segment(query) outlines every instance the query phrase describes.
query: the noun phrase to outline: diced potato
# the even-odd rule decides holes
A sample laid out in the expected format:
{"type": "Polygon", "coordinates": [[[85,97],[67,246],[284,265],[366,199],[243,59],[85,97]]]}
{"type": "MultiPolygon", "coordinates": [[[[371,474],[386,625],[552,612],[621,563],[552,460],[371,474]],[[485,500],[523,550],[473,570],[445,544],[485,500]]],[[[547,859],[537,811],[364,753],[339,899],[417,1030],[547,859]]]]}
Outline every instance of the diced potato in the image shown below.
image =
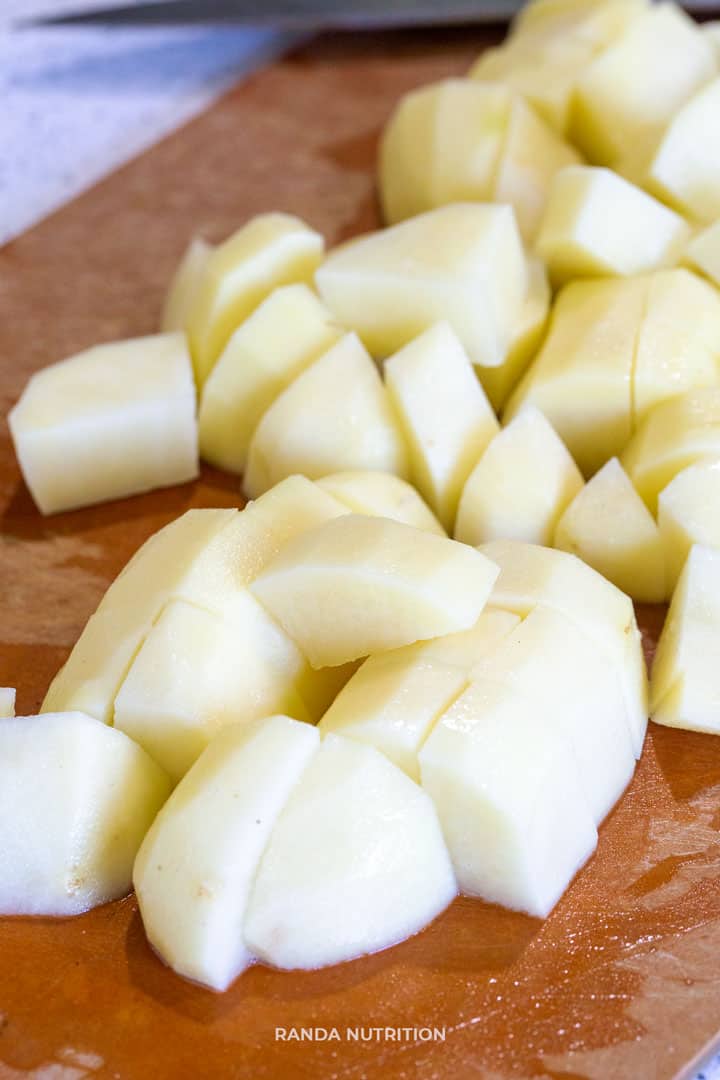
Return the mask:
{"type": "Polygon", "coordinates": [[[720,638],[720,551],[697,545],[691,549],[677,585],[657,648],[651,676],[651,716],[656,723],[698,731],[720,733],[720,669],[717,663],[717,651],[720,638]]]}
{"type": "Polygon", "coordinates": [[[233,332],[272,291],[279,286],[296,282],[311,282],[313,275],[323,256],[324,239],[297,218],[287,214],[269,213],[255,217],[212,251],[206,261],[190,307],[185,328],[189,336],[196,380],[201,388],[233,332]]]}
{"type": "Polygon", "coordinates": [[[460,501],[455,530],[455,539],[474,545],[497,539],[516,539],[538,544],[551,544],[557,520],[583,485],[583,478],[564,444],[540,411],[530,405],[524,409],[490,442],[465,484],[460,501]]]}
{"type": "Polygon", "coordinates": [[[197,293],[208,258],[215,248],[199,236],[191,240],[172,279],[166,296],[161,319],[161,331],[166,333],[184,331],[190,309],[197,293]]]}
{"type": "Polygon", "coordinates": [[[15,716],[15,708],[16,692],[14,688],[10,688],[0,687],[0,718],[11,718],[15,716]]]}
{"type": "Polygon", "coordinates": [[[0,859],[3,869],[0,879],[0,914],[73,916],[130,892],[133,862],[140,843],[170,791],[169,779],[141,748],[123,734],[79,712],[7,719],[0,724],[0,859]]]}
{"type": "Polygon", "coordinates": [[[531,700],[549,703],[544,719],[552,729],[564,736],[570,745],[580,783],[594,821],[597,825],[605,818],[628,784],[635,767],[633,740],[628,724],[620,681],[615,667],[573,621],[553,608],[538,606],[478,661],[471,672],[472,681],[495,680],[514,686],[531,700]]]}
{"type": "Polygon", "coordinates": [[[631,732],[636,758],[641,754],[647,723],[647,675],[640,636],[631,599],[575,556],[554,549],[512,541],[498,541],[483,545],[481,550],[501,568],[488,607],[511,611],[525,618],[538,604],[552,608],[576,623],[615,668],[621,681],[628,725],[631,732]]]}
{"type": "Polygon", "coordinates": [[[132,663],[115,701],[114,726],[136,740],[176,783],[185,775],[219,729],[236,722],[250,722],[278,712],[286,712],[301,720],[309,719],[296,687],[305,667],[301,652],[246,589],[242,593],[245,617],[242,621],[236,603],[232,619],[224,619],[185,601],[170,601],[150,631],[132,663]]]}
{"type": "Polygon", "coordinates": [[[279,815],[320,743],[316,729],[283,716],[273,716],[260,723],[230,726],[218,734],[168,800],[144,840],[136,859],[133,877],[144,926],[151,945],[177,973],[216,990],[225,990],[254,959],[244,940],[243,927],[248,901],[257,869],[279,815]]]}
{"type": "Polygon", "coordinates": [[[436,725],[420,752],[422,784],[436,805],[461,892],[541,917],[548,915],[575,874],[596,848],[597,834],[569,742],[552,721],[554,702],[527,696],[514,685],[485,679],[473,683],[454,703],[436,725]]]}
{"type": "Polygon", "coordinates": [[[508,403],[504,415],[506,421],[511,420],[523,406],[533,404],[544,413],[585,475],[590,476],[628,442],[632,428],[632,377],[636,339],[645,309],[648,283],[642,278],[575,282],[565,286],[556,300],[544,344],[508,403]]]}
{"type": "Polygon", "coordinates": [[[433,724],[467,685],[470,671],[480,658],[517,625],[518,618],[506,611],[482,612],[476,625],[469,630],[414,644],[369,657],[345,686],[320,722],[320,730],[324,733],[333,732],[374,746],[417,782],[420,778],[417,752],[433,724]]]}
{"type": "Polygon", "coordinates": [[[390,518],[408,525],[442,536],[446,535],[443,527],[412,485],[399,477],[389,473],[373,471],[345,471],[324,477],[316,482],[318,486],[347,507],[353,513],[390,518]]]}
{"type": "Polygon", "coordinates": [[[720,458],[720,387],[709,386],[692,390],[663,402],[649,411],[620,457],[622,463],[633,483],[653,514],[656,510],[658,495],[682,469],[704,459],[720,458]]]}
{"type": "Polygon", "coordinates": [[[498,572],[495,566],[471,548],[384,518],[349,515],[327,522],[290,542],[253,582],[252,591],[299,645],[313,667],[331,666],[428,638],[470,628],[478,620],[498,572]]]}
{"type": "Polygon", "coordinates": [[[510,345],[501,366],[492,367],[478,367],[477,372],[492,405],[498,413],[502,410],[507,400],[539,349],[546,329],[551,301],[551,291],[544,263],[538,258],[529,258],[528,263],[529,284],[524,304],[514,328],[510,345]]]}
{"type": "Polygon", "coordinates": [[[648,603],[663,603],[667,594],[664,548],[657,524],[633,486],[627,474],[617,459],[613,457],[583,488],[564,512],[555,531],[554,546],[576,555],[636,601],[648,603]]]}
{"type": "Polygon", "coordinates": [[[276,822],[253,885],[244,926],[245,941],[255,955],[276,967],[312,969],[380,950],[420,930],[450,903],[456,893],[455,879],[432,800],[377,750],[340,736],[328,735],[304,772],[276,822]]]}
{"type": "Polygon", "coordinates": [[[561,284],[576,278],[638,274],[674,263],[689,236],[690,229],[681,217],[609,169],[572,166],[556,173],[551,186],[537,242],[537,251],[545,261],[554,284],[561,284]]]}
{"type": "Polygon", "coordinates": [[[385,362],[385,379],[390,399],[400,420],[401,428],[410,452],[410,474],[412,481],[448,531],[452,530],[463,485],[478,459],[498,430],[498,421],[467,356],[455,333],[447,323],[439,323],[415,339],[385,362]]]}
{"type": "Polygon", "coordinates": [[[714,222],[720,215],[720,78],[716,78],[698,92],[674,115],[657,148],[649,166],[645,182],[651,190],[680,210],[705,223],[714,222]]]}
{"type": "Polygon", "coordinates": [[[680,107],[714,74],[717,64],[712,45],[694,23],[677,5],[669,3],[650,7],[631,21],[617,40],[598,55],[583,73],[576,87],[570,130],[572,138],[592,162],[609,166],[629,151],[658,137],[680,107]]]}
{"type": "Polygon", "coordinates": [[[314,480],[340,470],[375,470],[406,475],[406,449],[377,368],[355,334],[348,334],[306,369],[273,403],[262,418],[251,438],[243,484],[247,496],[254,498],[284,478],[298,472],[314,480]]]}
{"type": "Polygon", "coordinates": [[[372,355],[384,359],[438,321],[446,320],[453,327],[474,365],[499,365],[504,358],[527,291],[526,261],[513,212],[509,207],[461,203],[435,209],[389,228],[353,241],[330,253],[315,277],[322,299],[342,324],[357,331],[372,355]]]}
{"type": "Polygon", "coordinates": [[[720,63],[720,21],[716,20],[712,20],[702,24],[701,29],[710,40],[716,52],[717,59],[720,63]]]}
{"type": "Polygon", "coordinates": [[[701,272],[716,286],[720,287],[720,221],[719,221],[695,235],[684,251],[684,261],[693,269],[701,272]]]}
{"type": "Polygon", "coordinates": [[[10,411],[8,422],[21,470],[38,508],[46,515],[188,481],[198,473],[195,395],[185,337],[180,334],[166,334],[100,345],[33,374],[16,406],[10,411]]]}
{"type": "Polygon", "coordinates": [[[633,380],[634,423],[640,423],[653,407],[694,387],[710,387],[718,383],[720,375],[720,294],[710,285],[683,268],[658,272],[650,277],[646,308],[636,346],[633,380]]]}
{"type": "Polygon", "coordinates": [[[511,35],[514,40],[523,37],[539,40],[549,36],[554,37],[570,35],[603,48],[617,37],[639,13],[647,9],[650,0],[532,0],[519,10],[512,24],[511,35]]]}
{"type": "Polygon", "coordinates": [[[660,493],[658,501],[658,524],[666,558],[668,578],[668,591],[673,590],[692,546],[697,544],[720,549],[720,450],[717,460],[702,461],[680,471],[660,493]]]}
{"type": "Polygon", "coordinates": [[[212,464],[232,472],[243,473],[251,438],[264,413],[297,376],[339,340],[341,333],[325,308],[305,284],[284,286],[273,292],[233,334],[204,385],[199,409],[199,435],[201,456],[212,464]]]}

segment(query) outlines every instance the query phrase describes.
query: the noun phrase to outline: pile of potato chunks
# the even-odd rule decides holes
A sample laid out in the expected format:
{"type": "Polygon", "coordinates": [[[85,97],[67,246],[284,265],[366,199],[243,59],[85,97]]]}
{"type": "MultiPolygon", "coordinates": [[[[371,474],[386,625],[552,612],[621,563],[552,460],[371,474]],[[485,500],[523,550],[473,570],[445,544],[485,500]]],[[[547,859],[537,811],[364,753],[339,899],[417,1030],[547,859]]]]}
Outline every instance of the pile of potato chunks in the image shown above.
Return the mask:
{"type": "Polygon", "coordinates": [[[596,847],[597,829],[630,782],[648,721],[720,733],[720,688],[712,659],[720,639],[720,52],[716,28],[696,26],[674,3],[643,0],[535,0],[524,9],[504,44],[483,54],[469,74],[410,92],[391,113],[381,144],[378,182],[387,227],[325,253],[323,237],[299,219],[278,212],[257,216],[222,244],[193,240],[172,282],[159,335],[98,346],[35,374],[8,418],[20,465],[39,510],[49,514],[194,478],[199,459],[242,476],[247,508],[191,510],[149,539],[109,589],[48,692],[39,717],[14,718],[14,691],[0,689],[0,912],[71,915],[135,890],[151,945],[179,974],[222,991],[255,959],[282,968],[313,968],[384,948],[425,927],[460,891],[544,918],[596,847]],[[632,601],[671,602],[649,685],[632,601]]]}

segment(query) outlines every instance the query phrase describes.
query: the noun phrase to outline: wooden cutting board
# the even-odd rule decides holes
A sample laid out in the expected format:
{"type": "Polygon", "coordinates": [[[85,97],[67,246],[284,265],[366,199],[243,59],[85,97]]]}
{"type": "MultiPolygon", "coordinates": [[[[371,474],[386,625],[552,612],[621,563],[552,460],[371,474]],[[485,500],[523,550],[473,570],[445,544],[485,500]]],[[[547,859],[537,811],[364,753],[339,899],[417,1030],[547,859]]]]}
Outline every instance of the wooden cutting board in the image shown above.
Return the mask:
{"type": "MultiPolygon", "coordinates": [[[[386,952],[324,971],[280,974],[259,966],[243,975],[229,993],[217,995],[176,978],[149,950],[132,897],[73,920],[0,920],[0,1078],[93,1076],[140,1080],[215,1078],[445,1080],[547,1077],[604,1080],[660,1080],[681,1075],[720,1026],[720,739],[651,727],[638,772],[627,794],[602,828],[598,851],[546,923],[461,898],[424,933],[386,952]],[[345,1028],[444,1027],[444,1042],[348,1041],[345,1028]],[[340,1041],[277,1041],[276,1027],[338,1028],[340,1041]]],[[[463,71],[488,37],[460,32],[326,39],[255,76],[202,117],[0,252],[0,410],[4,416],[33,370],[99,341],[154,331],[168,276],[190,236],[198,231],[217,241],[258,210],[280,209],[300,214],[334,242],[377,224],[373,167],[379,130],[398,94],[414,85],[463,71]]],[[[237,480],[207,469],[197,484],[44,520],[36,511],[20,478],[5,425],[0,425],[0,685],[17,685],[20,712],[33,711],[107,585],[146,536],[189,507],[239,504],[237,480]]],[[[650,652],[661,624],[662,611],[640,612],[650,652]]]]}

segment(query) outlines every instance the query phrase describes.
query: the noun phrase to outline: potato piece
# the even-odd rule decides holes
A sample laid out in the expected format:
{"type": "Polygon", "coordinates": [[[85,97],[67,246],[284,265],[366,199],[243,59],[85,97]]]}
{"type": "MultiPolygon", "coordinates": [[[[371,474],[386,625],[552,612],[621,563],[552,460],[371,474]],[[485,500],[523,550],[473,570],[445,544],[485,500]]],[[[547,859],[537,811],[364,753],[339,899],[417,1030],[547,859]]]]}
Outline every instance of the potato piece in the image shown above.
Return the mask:
{"type": "Polygon", "coordinates": [[[694,389],[663,402],[651,409],[620,456],[620,460],[638,491],[652,513],[656,512],[658,495],[682,469],[703,459],[720,458],[720,387],[709,386],[694,389]]]}
{"type": "Polygon", "coordinates": [[[482,612],[476,625],[468,630],[371,656],[361,666],[331,705],[319,725],[322,733],[332,732],[375,746],[414,780],[419,781],[418,750],[434,723],[447,709],[468,683],[469,672],[481,657],[517,625],[518,617],[506,612],[482,612]]]}
{"type": "Polygon", "coordinates": [[[532,700],[552,703],[548,713],[551,729],[563,735],[571,747],[575,769],[595,824],[604,819],[622,794],[634,772],[635,760],[632,736],[627,720],[620,680],[614,666],[567,616],[548,607],[538,606],[479,660],[471,672],[471,681],[493,680],[511,685],[532,700]]]}
{"type": "Polygon", "coordinates": [[[477,367],[477,373],[493,407],[498,413],[502,410],[507,400],[539,349],[546,329],[551,304],[551,291],[544,264],[539,258],[529,258],[528,263],[529,282],[528,290],[522,310],[514,328],[510,345],[502,364],[496,367],[477,367]]]}
{"type": "Polygon", "coordinates": [[[552,608],[576,623],[614,667],[621,681],[628,725],[631,732],[636,758],[641,754],[647,723],[647,677],[640,636],[631,599],[575,556],[549,548],[512,541],[498,541],[483,545],[481,550],[500,567],[500,573],[489,602],[489,607],[512,611],[524,618],[539,605],[552,608]]]}
{"type": "Polygon", "coordinates": [[[649,0],[530,0],[518,13],[513,21],[511,33],[514,41],[521,37],[536,40],[563,35],[571,35],[600,47],[606,46],[628,27],[633,19],[649,7],[649,0]]]}
{"type": "Polygon", "coordinates": [[[200,285],[207,261],[214,247],[200,237],[195,237],[189,244],[173,276],[165,300],[161,320],[161,331],[165,333],[184,331],[189,312],[200,285]]]}
{"type": "Polygon", "coordinates": [[[701,29],[704,34],[709,38],[716,52],[716,57],[720,63],[720,21],[716,20],[712,20],[702,24],[701,29]]]}
{"type": "Polygon", "coordinates": [[[497,569],[477,552],[457,543],[387,519],[349,515],[323,525],[290,542],[253,582],[252,591],[299,645],[313,667],[331,666],[428,638],[469,628],[477,621],[497,575],[497,569]]]}
{"type": "Polygon", "coordinates": [[[527,291],[526,261],[512,210],[508,207],[464,203],[441,207],[382,231],[359,238],[330,253],[315,277],[322,299],[342,324],[356,330],[374,357],[387,357],[438,321],[448,320],[475,365],[500,365],[505,355],[527,291]]]}
{"type": "Polygon", "coordinates": [[[229,618],[236,603],[241,620],[247,605],[245,590],[248,583],[294,534],[331,516],[345,513],[345,508],[304,478],[293,476],[241,513],[234,510],[192,510],[158,532],[142,546],[105,594],[75,646],[69,658],[52,683],[42,707],[43,713],[80,709],[111,724],[114,700],[134,657],[166,603],[173,598],[182,599],[229,618]]]}
{"type": "Polygon", "coordinates": [[[346,471],[325,476],[317,482],[317,486],[345,505],[353,513],[384,517],[442,536],[446,535],[443,527],[412,485],[393,474],[374,471],[346,471]]]}
{"type": "Polygon", "coordinates": [[[691,269],[701,272],[716,286],[720,286],[720,220],[695,235],[684,251],[684,261],[691,269]]]}
{"type": "Polygon", "coordinates": [[[0,859],[4,870],[0,878],[0,914],[73,916],[130,892],[133,862],[140,843],[170,791],[168,778],[143,750],[123,734],[79,712],[2,720],[0,727],[0,859]]]}
{"type": "Polygon", "coordinates": [[[189,337],[197,386],[202,386],[233,332],[277,286],[298,282],[311,282],[313,275],[323,256],[324,244],[322,236],[312,230],[299,219],[288,214],[270,213],[255,216],[228,239],[214,249],[207,259],[190,308],[185,328],[189,337]]]}
{"type": "Polygon", "coordinates": [[[133,877],[143,923],[151,945],[177,973],[216,990],[225,990],[254,959],[244,940],[243,927],[249,897],[260,860],[279,815],[319,745],[318,732],[310,726],[279,715],[257,723],[227,727],[215,737],[157,816],[137,855],[133,877]]]}
{"type": "Polygon", "coordinates": [[[563,288],[556,300],[544,344],[510,399],[504,413],[505,422],[512,420],[524,405],[534,405],[544,413],[585,475],[590,476],[627,443],[632,431],[632,379],[636,339],[645,309],[648,287],[645,278],[572,282],[563,288]]]}
{"type": "Polygon", "coordinates": [[[716,78],[697,92],[674,116],[656,148],[648,169],[645,182],[649,189],[678,209],[705,223],[714,222],[720,215],[720,78],[716,78]]]}
{"type": "Polygon", "coordinates": [[[654,722],[667,726],[720,734],[720,673],[716,659],[720,630],[720,551],[697,545],[691,549],[677,585],[656,651],[651,678],[651,715],[654,722]]]}
{"type": "Polygon", "coordinates": [[[97,346],[34,374],[7,419],[23,476],[41,513],[50,514],[188,481],[198,474],[195,396],[188,353],[183,335],[171,333],[97,346]]]}
{"type": "Polygon", "coordinates": [[[456,893],[455,879],[434,807],[429,797],[377,750],[335,735],[328,735],[295,787],[276,824],[258,870],[248,906],[244,930],[247,945],[260,958],[276,967],[312,969],[383,949],[419,931],[450,903],[456,893]]]}
{"type": "Polygon", "coordinates": [[[666,599],[667,591],[664,550],[658,527],[618,460],[613,457],[584,487],[565,511],[556,527],[553,546],[576,555],[636,601],[647,603],[661,603],[666,599]]]}
{"type": "Polygon", "coordinates": [[[0,718],[13,718],[15,715],[15,710],[16,692],[14,688],[8,688],[0,687],[0,718]]]}
{"type": "Polygon", "coordinates": [[[295,687],[303,672],[303,658],[298,649],[249,592],[242,591],[246,617],[242,621],[236,608],[233,619],[225,620],[185,601],[170,601],[144,641],[115,699],[114,726],[136,740],[177,784],[218,731],[229,724],[256,720],[283,710],[300,720],[310,719],[295,687]]]}
{"type": "Polygon", "coordinates": [[[567,738],[558,732],[552,720],[553,702],[526,696],[515,685],[485,680],[475,682],[459,697],[435,727],[419,753],[423,786],[435,803],[461,891],[541,918],[549,914],[572,878],[594,850],[598,838],[567,738]]]}
{"type": "Polygon", "coordinates": [[[572,166],[556,173],[551,186],[536,245],[538,252],[546,262],[553,283],[559,285],[576,278],[607,276],[625,276],[644,272],[674,263],[690,234],[689,228],[682,218],[650,196],[609,169],[572,166]]]}
{"type": "Polygon", "coordinates": [[[542,544],[551,543],[557,520],[583,485],[583,478],[567,449],[542,413],[530,406],[522,410],[489,444],[465,484],[460,501],[455,530],[455,539],[474,545],[496,539],[513,539],[542,544]]]}
{"type": "Polygon", "coordinates": [[[306,369],[272,404],[258,425],[250,442],[243,485],[247,496],[254,498],[287,476],[297,472],[314,480],[342,469],[376,470],[406,475],[406,450],[385,390],[374,363],[355,334],[347,334],[334,346],[306,369]]]}
{"type": "Polygon", "coordinates": [[[720,460],[710,460],[692,465],[680,471],[660,493],[658,501],[658,524],[667,563],[668,593],[674,589],[692,546],[696,544],[720,549],[720,460]]]}
{"type": "Polygon", "coordinates": [[[593,163],[611,165],[626,153],[657,138],[677,111],[716,71],[716,60],[712,46],[692,20],[677,5],[669,3],[650,7],[631,22],[615,43],[600,53],[583,73],[576,87],[570,129],[571,137],[593,163]]]}
{"type": "Polygon", "coordinates": [[[342,331],[333,323],[329,313],[306,285],[288,285],[274,291],[232,335],[203,387],[199,413],[200,453],[205,461],[232,472],[242,473],[245,467],[251,438],[264,413],[297,376],[339,340],[342,331]]]}
{"type": "Polygon", "coordinates": [[[401,428],[410,452],[410,476],[416,487],[448,531],[452,530],[463,485],[478,459],[499,429],[497,419],[459,340],[448,323],[439,323],[421,335],[387,360],[385,366],[385,379],[390,399],[400,420],[401,428]]]}

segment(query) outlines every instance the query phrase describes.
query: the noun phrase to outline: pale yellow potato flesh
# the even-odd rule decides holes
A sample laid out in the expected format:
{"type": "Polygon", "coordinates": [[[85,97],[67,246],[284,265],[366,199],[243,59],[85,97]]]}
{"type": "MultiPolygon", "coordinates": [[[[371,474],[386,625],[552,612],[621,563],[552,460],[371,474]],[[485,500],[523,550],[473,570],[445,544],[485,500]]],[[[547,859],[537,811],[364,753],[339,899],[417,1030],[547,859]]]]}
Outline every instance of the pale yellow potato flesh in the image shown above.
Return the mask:
{"type": "Polygon", "coordinates": [[[576,555],[636,601],[647,603],[663,603],[668,594],[665,549],[658,526],[617,458],[613,458],[592,477],[567,508],[557,524],[554,536],[554,546],[576,555]]]}
{"type": "Polygon", "coordinates": [[[190,342],[196,381],[201,388],[233,332],[274,289],[282,285],[297,282],[310,283],[323,255],[324,243],[322,236],[311,229],[297,217],[280,213],[257,215],[209,254],[194,291],[185,326],[190,342]]]}
{"type": "Polygon", "coordinates": [[[346,471],[325,476],[316,482],[317,486],[347,507],[350,512],[373,516],[386,517],[441,536],[447,536],[444,528],[412,485],[394,474],[375,471],[346,471]]]}
{"type": "Polygon", "coordinates": [[[720,551],[697,545],[691,549],[675,590],[655,655],[651,678],[651,716],[654,722],[668,726],[720,734],[720,673],[716,656],[718,636],[720,632],[720,551]]]}
{"type": "Polygon", "coordinates": [[[513,212],[508,206],[459,203],[432,210],[384,230],[353,240],[329,254],[315,276],[320,296],[341,324],[356,331],[370,352],[377,358],[386,358],[438,321],[449,322],[475,365],[498,365],[504,359],[527,292],[527,264],[513,212]]]}
{"type": "Polygon", "coordinates": [[[452,531],[461,493],[466,480],[479,458],[499,429],[497,418],[458,338],[448,323],[438,323],[389,358],[384,365],[385,383],[409,451],[411,480],[448,532],[452,531]]]}
{"type": "Polygon", "coordinates": [[[161,332],[169,332],[184,331],[190,309],[200,284],[207,260],[214,247],[202,238],[196,237],[191,240],[174,274],[167,292],[161,317],[161,332]]]}
{"type": "Polygon", "coordinates": [[[175,972],[218,991],[225,990],[254,959],[244,940],[243,925],[254,878],[277,819],[320,743],[317,729],[278,714],[258,723],[227,727],[217,735],[173,793],[148,831],[135,862],[133,880],[145,931],[154,949],[175,972]]]}
{"type": "Polygon", "coordinates": [[[295,640],[314,668],[338,665],[354,659],[451,632],[469,629],[479,618],[498,571],[491,562],[469,547],[388,519],[349,514],[313,529],[287,544],[254,581],[250,589],[295,640]]]}
{"type": "Polygon", "coordinates": [[[551,544],[557,520],[584,484],[583,478],[564,444],[543,414],[533,406],[526,406],[490,442],[466,482],[462,492],[454,534],[457,540],[474,545],[497,539],[515,539],[537,544],[551,544]]]}
{"type": "Polygon", "coordinates": [[[691,548],[695,544],[720,549],[720,449],[717,458],[691,465],[679,472],[660,493],[658,500],[658,524],[666,558],[669,590],[674,589],[691,548]]]}
{"type": "Polygon", "coordinates": [[[8,915],[70,916],[126,895],[130,891],[133,861],[145,834],[170,791],[169,779],[144,751],[125,735],[78,711],[29,717],[5,718],[0,725],[0,848],[3,854],[3,870],[0,880],[0,913],[8,915]]]}
{"type": "Polygon", "coordinates": [[[696,234],[687,246],[684,253],[684,261],[694,270],[701,272],[716,286],[720,286],[720,220],[714,224],[696,234]]]}
{"type": "Polygon", "coordinates": [[[233,334],[203,386],[198,417],[200,453],[203,459],[220,468],[237,473],[244,471],[253,433],[266,411],[294,379],[340,339],[341,332],[326,309],[305,284],[284,286],[271,293],[233,334]]]}
{"type": "Polygon", "coordinates": [[[31,377],[20,399],[8,416],[8,423],[23,476],[39,509],[46,515],[189,481],[198,474],[195,393],[186,341],[183,334],[161,334],[100,345],[41,370],[31,377]]]}
{"type": "Polygon", "coordinates": [[[0,687],[0,719],[9,718],[13,718],[15,715],[16,690],[14,688],[0,687]]]}

